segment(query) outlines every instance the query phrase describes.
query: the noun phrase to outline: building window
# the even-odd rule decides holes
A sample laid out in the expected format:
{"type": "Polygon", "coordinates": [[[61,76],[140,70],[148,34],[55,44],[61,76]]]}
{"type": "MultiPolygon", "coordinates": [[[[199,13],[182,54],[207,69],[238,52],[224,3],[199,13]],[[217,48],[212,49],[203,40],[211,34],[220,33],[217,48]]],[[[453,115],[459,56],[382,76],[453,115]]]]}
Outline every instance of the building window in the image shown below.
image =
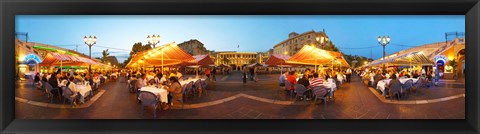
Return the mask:
{"type": "Polygon", "coordinates": [[[307,38],[310,38],[310,35],[308,35],[307,38]]]}

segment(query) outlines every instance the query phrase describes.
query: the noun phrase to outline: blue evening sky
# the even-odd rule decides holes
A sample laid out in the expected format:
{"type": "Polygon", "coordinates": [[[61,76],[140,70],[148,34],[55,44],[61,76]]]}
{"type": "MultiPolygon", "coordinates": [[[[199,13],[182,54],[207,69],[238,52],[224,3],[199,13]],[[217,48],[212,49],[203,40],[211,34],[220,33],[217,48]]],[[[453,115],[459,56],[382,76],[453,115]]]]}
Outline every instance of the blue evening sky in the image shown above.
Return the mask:
{"type": "Polygon", "coordinates": [[[247,51],[262,52],[266,51],[287,38],[290,32],[302,33],[311,30],[320,31],[324,29],[332,42],[346,54],[360,55],[376,59],[382,57],[382,48],[377,42],[377,36],[382,35],[391,35],[391,44],[386,47],[387,54],[395,52],[414,46],[430,43],[445,41],[445,32],[465,32],[465,16],[459,15],[401,16],[397,15],[383,16],[358,16],[338,15],[334,16],[322,15],[304,15],[300,16],[284,15],[273,15],[241,16],[237,15],[225,16],[207,16],[181,15],[177,16],[169,15],[142,16],[113,15],[109,16],[93,15],[72,15],[68,16],[56,15],[16,15],[16,32],[28,32],[30,41],[59,46],[74,50],[78,43],[78,52],[88,54],[88,48],[83,42],[83,36],[88,35],[94,35],[98,38],[96,46],[92,47],[92,57],[99,57],[105,46],[119,49],[110,49],[111,55],[117,56],[120,63],[128,57],[129,51],[134,43],[139,42],[145,44],[147,35],[158,34],[162,37],[160,44],[172,42],[180,43],[192,39],[197,39],[204,43],[207,49],[218,51],[247,51]],[[376,47],[365,49],[351,49],[372,46],[376,47]]]}

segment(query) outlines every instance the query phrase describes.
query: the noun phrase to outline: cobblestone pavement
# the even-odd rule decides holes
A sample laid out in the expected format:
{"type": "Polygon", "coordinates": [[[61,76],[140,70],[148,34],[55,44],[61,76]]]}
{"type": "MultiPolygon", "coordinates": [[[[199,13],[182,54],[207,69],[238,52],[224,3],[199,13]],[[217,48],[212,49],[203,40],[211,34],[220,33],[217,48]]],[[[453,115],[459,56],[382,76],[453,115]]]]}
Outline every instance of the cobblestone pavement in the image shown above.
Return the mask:
{"type": "MultiPolygon", "coordinates": [[[[221,77],[217,77],[217,82],[209,82],[208,95],[189,99],[186,104],[199,104],[218,100],[242,94],[258,97],[266,99],[287,102],[294,102],[290,105],[281,105],[253,99],[246,97],[236,97],[230,100],[221,102],[215,105],[201,107],[188,109],[170,109],[166,111],[160,110],[156,110],[157,118],[164,119],[465,119],[465,97],[435,103],[411,105],[399,104],[390,104],[384,103],[377,98],[358,78],[354,78],[351,83],[346,83],[336,92],[334,101],[329,101],[327,106],[323,108],[323,103],[316,105],[309,101],[307,106],[303,106],[303,101],[296,101],[282,93],[278,93],[279,89],[276,83],[276,75],[266,75],[262,76],[263,80],[256,83],[250,81],[246,84],[240,83],[230,83],[232,79],[228,78],[224,81],[218,81],[221,77]]],[[[16,101],[16,118],[23,119],[149,119],[153,118],[152,107],[146,107],[142,115],[141,106],[135,100],[135,94],[129,93],[126,87],[126,83],[119,81],[103,84],[100,88],[106,91],[101,97],[88,108],[74,109],[59,109],[35,106],[16,101]]],[[[422,94],[414,95],[408,99],[426,99],[452,95],[464,92],[465,88],[447,87],[435,87],[425,90],[422,94]]],[[[37,90],[30,89],[22,83],[18,83],[17,97],[34,97],[28,99],[35,100],[35,97],[46,97],[44,96],[27,95],[26,91],[33,92],[41,92],[37,90]]]]}

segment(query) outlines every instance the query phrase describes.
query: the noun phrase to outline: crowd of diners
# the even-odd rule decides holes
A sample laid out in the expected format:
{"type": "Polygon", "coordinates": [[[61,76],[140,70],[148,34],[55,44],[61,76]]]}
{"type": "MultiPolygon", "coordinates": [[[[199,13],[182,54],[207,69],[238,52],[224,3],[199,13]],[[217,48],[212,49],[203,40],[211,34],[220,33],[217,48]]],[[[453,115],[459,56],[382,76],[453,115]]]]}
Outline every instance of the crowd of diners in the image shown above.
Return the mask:
{"type": "Polygon", "coordinates": [[[293,84],[300,84],[307,88],[307,91],[303,94],[307,96],[306,100],[311,100],[313,95],[311,89],[318,86],[325,87],[320,89],[322,89],[325,97],[328,93],[332,93],[325,91],[328,89],[324,85],[324,83],[328,83],[330,81],[338,85],[344,82],[351,82],[351,76],[353,71],[351,68],[337,69],[325,69],[321,71],[310,70],[309,67],[302,72],[294,70],[290,71],[285,71],[280,75],[279,79],[279,83],[280,87],[285,87],[284,89],[292,92],[285,92],[287,96],[288,94],[296,94],[293,84]],[[290,87],[286,87],[285,86],[287,81],[292,84],[290,87]]]}
{"type": "Polygon", "coordinates": [[[182,87],[179,80],[183,80],[183,74],[179,71],[175,70],[169,71],[160,71],[160,69],[156,69],[158,70],[150,71],[143,70],[139,71],[135,71],[127,70],[126,73],[126,77],[128,81],[129,88],[132,88],[129,86],[133,86],[135,93],[139,89],[146,86],[156,86],[157,88],[162,87],[169,92],[168,99],[168,104],[162,104],[162,109],[165,110],[169,109],[172,103],[172,99],[179,99],[183,98],[183,94],[181,94],[182,90],[182,87]],[[130,83],[133,82],[135,83],[130,83]]]}
{"type": "Polygon", "coordinates": [[[413,84],[429,87],[437,84],[434,82],[438,82],[440,77],[439,72],[438,70],[432,71],[434,70],[425,71],[425,69],[414,69],[410,68],[401,70],[397,68],[395,68],[388,70],[387,70],[367,68],[360,70],[356,70],[358,74],[362,77],[365,84],[372,87],[377,89],[377,88],[379,81],[386,80],[391,80],[385,86],[386,91],[383,91],[383,96],[386,96],[387,93],[391,95],[391,92],[397,92],[395,91],[391,91],[391,89],[398,89],[400,87],[406,86],[400,82],[400,79],[417,79],[417,82],[413,84]],[[422,82],[418,81],[418,79],[422,79],[422,82]]]}
{"type": "Polygon", "coordinates": [[[418,70],[410,69],[406,69],[402,70],[398,69],[385,70],[377,69],[367,69],[369,68],[362,70],[357,70],[357,72],[366,82],[368,79],[368,85],[371,86],[375,87],[379,80],[380,81],[386,79],[393,79],[394,76],[396,78],[394,79],[401,78],[414,78],[416,79],[420,77],[426,78],[426,80],[431,81],[438,81],[438,80],[440,76],[438,71],[435,72],[435,73],[431,70],[427,72],[423,69],[416,69],[418,70]]]}
{"type": "MultiPolygon", "coordinates": [[[[75,87],[75,84],[81,83],[85,83],[89,85],[94,89],[98,89],[98,87],[101,83],[105,83],[109,76],[113,73],[118,73],[115,71],[102,71],[94,72],[92,76],[90,76],[88,71],[84,72],[76,72],[72,69],[66,69],[54,68],[52,72],[48,73],[36,73],[34,77],[34,83],[38,89],[45,89],[43,83],[47,83],[51,85],[53,89],[59,89],[50,91],[53,95],[57,94],[62,95],[63,90],[59,90],[64,86],[68,87],[71,91],[71,92],[76,94],[78,92],[75,87]]],[[[48,96],[51,97],[53,96],[48,96]]]]}

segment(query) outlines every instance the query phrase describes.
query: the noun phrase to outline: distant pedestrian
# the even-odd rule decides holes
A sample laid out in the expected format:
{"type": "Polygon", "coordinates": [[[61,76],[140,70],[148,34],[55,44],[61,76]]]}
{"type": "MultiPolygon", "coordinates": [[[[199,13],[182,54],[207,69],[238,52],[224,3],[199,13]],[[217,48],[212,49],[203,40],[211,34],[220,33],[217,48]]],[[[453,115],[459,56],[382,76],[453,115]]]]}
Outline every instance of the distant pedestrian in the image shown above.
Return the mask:
{"type": "Polygon", "coordinates": [[[247,83],[247,74],[244,70],[242,74],[243,83],[247,83]]]}
{"type": "Polygon", "coordinates": [[[205,71],[205,75],[206,75],[208,80],[210,80],[210,77],[211,73],[210,69],[207,68],[205,71]]]}
{"type": "Polygon", "coordinates": [[[253,78],[254,74],[254,68],[251,67],[249,68],[250,76],[249,76],[251,81],[252,81],[255,79],[253,78]]]}
{"type": "Polygon", "coordinates": [[[214,81],[216,81],[216,75],[215,77],[216,73],[216,68],[214,67],[211,73],[212,75],[213,82],[214,81]]]}
{"type": "Polygon", "coordinates": [[[440,80],[440,72],[437,68],[435,71],[435,76],[434,85],[437,86],[438,86],[439,78],[440,80]]]}

